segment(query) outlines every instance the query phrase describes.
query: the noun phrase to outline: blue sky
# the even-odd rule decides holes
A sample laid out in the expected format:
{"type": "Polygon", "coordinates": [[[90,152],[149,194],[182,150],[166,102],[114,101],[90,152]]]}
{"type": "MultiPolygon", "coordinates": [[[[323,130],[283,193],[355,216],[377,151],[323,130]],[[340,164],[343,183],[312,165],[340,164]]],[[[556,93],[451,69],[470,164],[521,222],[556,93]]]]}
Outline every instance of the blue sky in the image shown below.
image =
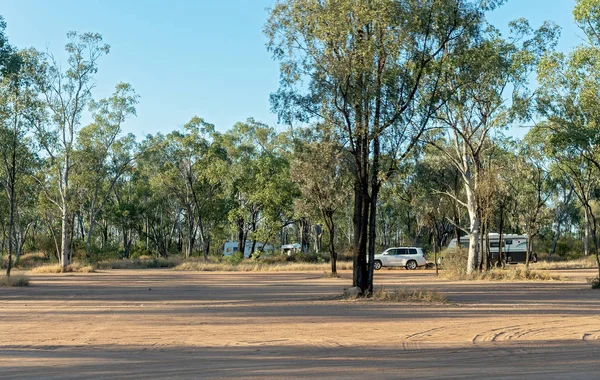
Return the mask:
{"type": "MultiPolygon", "coordinates": [[[[66,42],[66,31],[99,32],[111,46],[111,53],[100,60],[94,97],[98,98],[110,96],[115,84],[122,81],[131,83],[141,97],[137,110],[137,117],[127,121],[124,131],[133,133],[140,137],[146,134],[160,132],[167,133],[182,126],[195,114],[214,124],[220,132],[229,129],[234,123],[252,117],[275,126],[276,118],[270,111],[269,94],[278,88],[278,67],[266,50],[262,29],[267,17],[266,8],[274,4],[276,0],[169,0],[1,0],[0,13],[8,24],[6,32],[12,45],[20,48],[31,47],[49,51],[60,57],[66,42]]],[[[488,17],[501,31],[511,19],[526,17],[535,28],[545,20],[553,20],[563,28],[559,50],[568,51],[579,42],[578,32],[572,21],[573,0],[509,0],[506,4],[488,17]]]]}

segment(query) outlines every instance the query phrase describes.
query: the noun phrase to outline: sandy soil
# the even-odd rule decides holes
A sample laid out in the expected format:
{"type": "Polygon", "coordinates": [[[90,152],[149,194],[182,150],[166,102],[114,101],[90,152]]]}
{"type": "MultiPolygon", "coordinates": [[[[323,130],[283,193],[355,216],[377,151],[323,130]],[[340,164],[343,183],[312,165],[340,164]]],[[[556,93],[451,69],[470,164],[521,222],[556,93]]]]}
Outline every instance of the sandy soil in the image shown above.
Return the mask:
{"type": "Polygon", "coordinates": [[[332,299],[351,283],[349,272],[343,272],[341,279],[327,279],[320,273],[234,273],[176,272],[169,270],[113,271],[88,274],[32,275],[30,288],[0,288],[0,379],[242,379],[284,378],[345,379],[483,379],[600,379],[600,291],[592,291],[584,278],[596,275],[594,270],[561,271],[571,280],[558,282],[451,282],[435,278],[432,271],[383,270],[376,273],[376,283],[387,288],[434,289],[445,294],[451,303],[444,305],[343,301],[332,299]]]}

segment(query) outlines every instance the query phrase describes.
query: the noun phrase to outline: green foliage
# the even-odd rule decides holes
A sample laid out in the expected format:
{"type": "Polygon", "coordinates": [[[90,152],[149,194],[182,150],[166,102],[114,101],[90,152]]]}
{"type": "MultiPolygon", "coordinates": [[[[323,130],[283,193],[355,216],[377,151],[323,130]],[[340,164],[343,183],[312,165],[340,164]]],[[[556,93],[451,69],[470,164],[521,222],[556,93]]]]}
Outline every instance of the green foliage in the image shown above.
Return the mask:
{"type": "Polygon", "coordinates": [[[589,280],[589,282],[591,285],[592,289],[600,289],[600,277],[596,277],[589,280]]]}
{"type": "Polygon", "coordinates": [[[225,263],[226,261],[229,265],[236,266],[240,264],[244,261],[244,258],[240,255],[230,255],[225,258],[225,263]]]}

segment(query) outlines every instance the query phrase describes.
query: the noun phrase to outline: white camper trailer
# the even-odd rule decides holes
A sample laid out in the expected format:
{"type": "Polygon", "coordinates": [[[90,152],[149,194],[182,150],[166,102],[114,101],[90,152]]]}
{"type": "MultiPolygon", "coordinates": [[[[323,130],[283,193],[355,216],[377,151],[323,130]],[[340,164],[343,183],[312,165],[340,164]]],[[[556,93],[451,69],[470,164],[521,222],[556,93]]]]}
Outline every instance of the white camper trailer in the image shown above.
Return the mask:
{"type": "MultiPolygon", "coordinates": [[[[503,234],[501,243],[500,241],[500,234],[496,233],[488,233],[489,243],[489,250],[492,260],[497,260],[500,247],[502,243],[502,253],[507,263],[514,263],[525,262],[527,247],[530,242],[527,235],[509,234],[503,234]]],[[[469,248],[469,236],[464,236],[460,238],[460,246],[464,248],[469,248]]],[[[455,238],[450,241],[447,249],[456,249],[457,245],[457,239],[455,238]]],[[[537,256],[535,253],[531,253],[531,245],[530,248],[530,262],[537,262],[537,256]]]]}

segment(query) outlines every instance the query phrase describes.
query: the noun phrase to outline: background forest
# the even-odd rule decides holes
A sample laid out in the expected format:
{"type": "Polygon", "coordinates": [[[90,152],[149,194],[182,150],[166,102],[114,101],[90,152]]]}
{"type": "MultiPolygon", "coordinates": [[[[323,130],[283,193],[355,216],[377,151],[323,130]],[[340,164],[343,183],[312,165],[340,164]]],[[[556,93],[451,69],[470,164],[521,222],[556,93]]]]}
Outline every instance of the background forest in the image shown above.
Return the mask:
{"type": "Polygon", "coordinates": [[[87,262],[145,256],[222,260],[224,243],[250,244],[254,261],[280,255],[279,246],[299,242],[301,250],[285,260],[332,261],[333,272],[338,254],[354,262],[354,283],[365,291],[372,287],[372,271],[366,257],[391,246],[445,247],[453,237],[466,236],[470,240],[468,272],[485,268],[487,255],[479,249],[479,235],[494,232],[528,234],[539,257],[573,258],[592,254],[597,257],[600,185],[600,2],[591,0],[578,0],[573,14],[584,38],[578,48],[567,54],[554,51],[561,29],[549,22],[534,30],[526,20],[515,20],[505,36],[484,18],[503,1],[349,1],[286,0],[274,5],[264,28],[269,50],[281,66],[281,87],[270,99],[283,127],[276,128],[250,118],[221,133],[210,122],[192,114],[184,127],[142,137],[122,132],[142,99],[128,83],[115,83],[114,95],[100,100],[94,97],[95,76],[110,49],[99,34],[69,32],[65,49],[69,59],[61,63],[52,53],[11,46],[0,22],[0,250],[7,273],[29,253],[43,261],[58,262],[64,268],[74,261],[87,262]],[[530,127],[523,140],[510,137],[509,127],[530,127]],[[276,252],[262,252],[266,244],[276,252]]]}

